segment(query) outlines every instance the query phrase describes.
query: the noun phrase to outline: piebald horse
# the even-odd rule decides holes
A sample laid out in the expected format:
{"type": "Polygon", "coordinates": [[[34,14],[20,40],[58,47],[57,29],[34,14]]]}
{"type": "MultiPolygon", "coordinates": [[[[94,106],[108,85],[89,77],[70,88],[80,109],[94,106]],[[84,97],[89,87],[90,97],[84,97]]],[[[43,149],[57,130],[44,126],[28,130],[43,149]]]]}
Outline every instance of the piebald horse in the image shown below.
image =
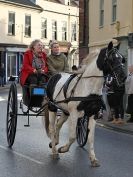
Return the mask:
{"type": "Polygon", "coordinates": [[[99,166],[100,164],[95,154],[94,149],[94,138],[95,128],[96,122],[94,118],[95,114],[97,114],[100,109],[102,105],[98,102],[101,91],[103,86],[104,80],[107,75],[111,73],[113,76],[117,85],[121,85],[124,81],[126,77],[124,71],[123,67],[122,62],[124,58],[118,50],[118,46],[114,47],[112,42],[110,42],[107,48],[103,48],[103,49],[92,52],[83,60],[81,67],[77,72],[74,77],[70,79],[71,75],[70,73],[61,73],[57,74],[50,78],[47,88],[47,95],[49,99],[48,106],[49,112],[49,116],[45,115],[44,119],[46,131],[52,142],[48,145],[52,148],[52,154],[55,159],[59,156],[59,153],[63,153],[68,152],[70,147],[74,142],[76,138],[76,131],[77,119],[84,116],[84,115],[88,116],[89,124],[88,123],[89,133],[88,137],[89,151],[89,156],[92,166],[95,167],[99,166]],[[58,149],[56,147],[57,144],[59,144],[59,133],[61,128],[63,124],[68,118],[69,124],[69,138],[67,143],[63,146],[58,149]],[[56,119],[56,113],[58,108],[62,110],[62,114],[58,121],[56,119]],[[91,104],[90,97],[96,97],[94,104],[91,104]]]}

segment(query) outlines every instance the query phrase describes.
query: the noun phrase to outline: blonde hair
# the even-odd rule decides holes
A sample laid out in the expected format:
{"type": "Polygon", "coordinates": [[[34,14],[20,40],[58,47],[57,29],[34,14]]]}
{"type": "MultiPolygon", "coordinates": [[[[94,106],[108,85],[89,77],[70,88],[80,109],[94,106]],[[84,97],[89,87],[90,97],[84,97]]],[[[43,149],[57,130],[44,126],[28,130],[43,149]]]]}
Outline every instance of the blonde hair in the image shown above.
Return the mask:
{"type": "Polygon", "coordinates": [[[35,45],[40,42],[42,41],[38,39],[36,39],[34,40],[30,43],[29,48],[31,50],[33,50],[35,45]]]}

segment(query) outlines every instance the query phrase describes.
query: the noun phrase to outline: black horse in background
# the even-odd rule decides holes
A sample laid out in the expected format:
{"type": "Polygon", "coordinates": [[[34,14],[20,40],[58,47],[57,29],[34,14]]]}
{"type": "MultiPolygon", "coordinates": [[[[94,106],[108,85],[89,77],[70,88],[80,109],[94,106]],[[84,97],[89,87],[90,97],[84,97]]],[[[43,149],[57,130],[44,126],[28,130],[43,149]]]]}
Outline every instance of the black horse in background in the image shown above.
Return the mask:
{"type": "Polygon", "coordinates": [[[114,78],[110,75],[106,78],[105,85],[107,93],[107,101],[110,108],[110,115],[108,120],[115,124],[122,124],[124,123],[123,118],[124,120],[124,105],[123,101],[125,92],[125,86],[124,82],[123,84],[119,86],[114,82],[114,78]]]}

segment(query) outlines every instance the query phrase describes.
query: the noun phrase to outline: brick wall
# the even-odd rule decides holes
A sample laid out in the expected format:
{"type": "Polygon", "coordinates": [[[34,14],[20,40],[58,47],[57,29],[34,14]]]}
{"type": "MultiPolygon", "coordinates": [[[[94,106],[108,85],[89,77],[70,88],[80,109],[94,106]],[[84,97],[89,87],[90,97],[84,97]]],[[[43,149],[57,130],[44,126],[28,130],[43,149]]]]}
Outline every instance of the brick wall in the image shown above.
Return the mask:
{"type": "Polygon", "coordinates": [[[80,0],[79,3],[79,25],[80,23],[79,28],[79,57],[80,63],[84,57],[88,54],[88,50],[89,36],[89,25],[88,25],[89,23],[88,18],[89,20],[88,13],[88,4],[89,0],[80,0]]]}

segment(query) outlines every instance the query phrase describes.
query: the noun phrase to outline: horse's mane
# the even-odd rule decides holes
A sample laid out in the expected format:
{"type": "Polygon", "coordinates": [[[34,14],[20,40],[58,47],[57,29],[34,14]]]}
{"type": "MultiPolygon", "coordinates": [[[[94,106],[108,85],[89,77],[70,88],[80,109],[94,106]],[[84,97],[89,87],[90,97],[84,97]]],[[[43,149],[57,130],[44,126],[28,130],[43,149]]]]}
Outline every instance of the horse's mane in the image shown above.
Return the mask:
{"type": "Polygon", "coordinates": [[[85,71],[86,67],[90,64],[95,60],[96,60],[100,52],[101,51],[97,49],[95,50],[90,52],[82,61],[78,70],[74,72],[77,73],[81,73],[81,74],[85,71]]]}

